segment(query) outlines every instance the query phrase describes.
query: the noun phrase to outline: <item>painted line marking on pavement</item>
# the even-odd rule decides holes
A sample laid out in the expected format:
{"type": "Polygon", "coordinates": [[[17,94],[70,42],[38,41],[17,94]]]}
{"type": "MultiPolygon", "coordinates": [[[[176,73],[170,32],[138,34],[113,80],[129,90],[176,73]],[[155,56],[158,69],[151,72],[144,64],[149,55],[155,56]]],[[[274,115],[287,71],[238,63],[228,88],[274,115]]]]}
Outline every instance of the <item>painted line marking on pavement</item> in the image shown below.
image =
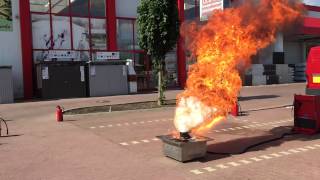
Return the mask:
{"type": "Polygon", "coordinates": [[[127,146],[130,144],[123,142],[125,143],[120,143],[120,145],[127,146]]]}
{"type": "Polygon", "coordinates": [[[136,139],[135,141],[123,142],[119,143],[120,145],[127,146],[133,145],[144,144],[155,142],[161,141],[157,138],[152,138],[154,139],[145,139],[137,141],[136,139]]]}
{"type": "Polygon", "coordinates": [[[272,159],[272,157],[265,155],[261,155],[263,156],[258,156],[260,157],[267,160],[270,159],[272,159]]]}
{"type": "Polygon", "coordinates": [[[221,169],[226,169],[230,167],[222,164],[217,165],[215,166],[221,169]]]}
{"type": "Polygon", "coordinates": [[[305,146],[304,148],[310,149],[313,150],[317,148],[310,146],[305,146]]]}
{"type": "Polygon", "coordinates": [[[244,164],[249,164],[253,162],[246,160],[240,160],[239,162],[243,163],[244,164]]]}
{"type": "Polygon", "coordinates": [[[257,162],[264,161],[272,159],[280,158],[284,156],[290,155],[293,153],[300,153],[309,151],[317,149],[320,149],[320,144],[312,144],[314,145],[310,145],[299,148],[294,148],[283,151],[278,152],[265,155],[261,155],[257,157],[252,157],[247,159],[243,159],[236,162],[227,162],[229,163],[215,165],[216,168],[208,167],[201,168],[204,170],[207,170],[205,171],[201,171],[198,169],[190,170],[193,174],[198,175],[206,173],[209,173],[234,167],[236,167],[253,163],[257,162]]]}
{"type": "Polygon", "coordinates": [[[282,151],[278,153],[285,155],[290,155],[291,153],[290,152],[282,151]]]}
{"type": "Polygon", "coordinates": [[[310,150],[308,149],[302,148],[298,148],[296,149],[304,152],[310,150]]]}
{"type": "Polygon", "coordinates": [[[93,126],[89,128],[91,129],[102,128],[109,127],[107,128],[118,127],[127,126],[131,126],[139,124],[151,123],[162,122],[173,120],[174,119],[157,119],[155,120],[142,121],[138,122],[128,122],[113,124],[102,125],[98,126],[93,126]]]}
{"type": "MultiPolygon", "coordinates": [[[[214,130],[211,132],[209,133],[216,132],[218,133],[223,132],[239,130],[246,128],[247,129],[252,128],[248,126],[252,126],[253,127],[260,126],[260,124],[255,124],[253,125],[243,126],[230,128],[224,129],[214,130]]],[[[268,125],[276,123],[278,123],[291,121],[292,120],[287,120],[283,121],[285,120],[281,121],[281,122],[280,121],[265,123],[262,124],[267,125],[268,125]]],[[[147,140],[151,142],[154,141],[159,141],[159,139],[158,138],[154,138],[150,140],[147,140]]],[[[140,143],[138,144],[148,143],[150,142],[140,141],[136,141],[140,143]]],[[[251,159],[255,161],[260,161],[260,159],[258,158],[254,159],[251,159]]],[[[141,123],[146,121],[140,121],[142,122],[138,122],[141,123]]],[[[159,120],[157,121],[161,121],[163,120],[159,120]]],[[[131,144],[135,144],[134,145],[136,144],[132,143],[131,144]]],[[[272,155],[275,156],[277,155],[272,155]]],[[[94,128],[96,128],[95,126],[94,128]]],[[[296,149],[295,151],[297,151],[296,149]]],[[[130,142],[129,144],[130,145],[130,142]]],[[[319,146],[320,148],[320,145],[319,146]]]]}
{"type": "Polygon", "coordinates": [[[271,154],[270,155],[270,156],[279,157],[283,156],[282,155],[275,153],[271,154]]]}
{"type": "MultiPolygon", "coordinates": [[[[288,122],[292,122],[292,120],[282,120],[280,121],[270,122],[266,123],[262,123],[247,125],[243,126],[235,127],[220,129],[215,129],[210,132],[218,132],[216,133],[231,131],[246,129],[248,129],[256,127],[269,126],[274,127],[278,127],[280,126],[275,124],[279,124],[288,122]]],[[[288,128],[290,128],[289,126],[288,128]]]]}
{"type": "Polygon", "coordinates": [[[190,172],[196,175],[202,174],[204,173],[198,170],[191,170],[190,172]]]}
{"type": "Polygon", "coordinates": [[[207,167],[203,168],[203,169],[209,172],[217,171],[215,170],[217,169],[210,167],[207,167]]]}
{"type": "Polygon", "coordinates": [[[141,142],[135,141],[131,141],[132,144],[139,144],[141,142]]]}
{"type": "MultiPolygon", "coordinates": [[[[272,127],[278,127],[273,124],[277,124],[288,122],[292,122],[292,120],[282,120],[280,121],[264,123],[252,122],[255,124],[250,125],[235,127],[227,128],[223,129],[213,130],[215,132],[220,133],[218,132],[223,132],[239,130],[252,128],[257,127],[265,126],[270,125],[272,124],[272,127]]],[[[95,129],[99,128],[101,129],[106,127],[110,128],[117,127],[130,126],[139,124],[152,123],[169,121],[173,120],[171,119],[157,119],[155,120],[144,121],[136,122],[128,122],[115,124],[111,124],[96,126],[91,126],[90,129],[95,129]]]]}
{"type": "Polygon", "coordinates": [[[241,164],[234,162],[228,162],[230,163],[226,163],[228,164],[235,167],[242,165],[241,164]]]}
{"type": "Polygon", "coordinates": [[[301,152],[295,149],[291,149],[287,151],[294,153],[298,153],[301,152]]]}
{"type": "Polygon", "coordinates": [[[263,160],[256,157],[254,157],[249,159],[253,160],[257,162],[260,161],[261,161],[263,160]]]}

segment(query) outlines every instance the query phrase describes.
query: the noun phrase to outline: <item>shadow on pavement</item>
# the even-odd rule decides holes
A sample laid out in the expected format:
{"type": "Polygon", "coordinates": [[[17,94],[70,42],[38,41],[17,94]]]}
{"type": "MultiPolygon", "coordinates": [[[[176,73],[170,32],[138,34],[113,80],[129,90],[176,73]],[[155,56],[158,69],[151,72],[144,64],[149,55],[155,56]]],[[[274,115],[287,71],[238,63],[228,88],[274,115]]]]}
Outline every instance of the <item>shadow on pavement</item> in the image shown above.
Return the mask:
{"type": "Polygon", "coordinates": [[[255,144],[272,139],[278,138],[282,136],[283,134],[291,132],[291,126],[283,126],[274,128],[260,136],[249,137],[236,139],[224,142],[213,144],[208,145],[208,152],[206,158],[200,160],[200,162],[207,162],[232,156],[233,155],[244,154],[247,152],[249,152],[265,150],[271,147],[276,147],[280,145],[285,142],[297,140],[302,141],[308,141],[318,139],[320,139],[320,135],[312,135],[314,136],[307,135],[295,134],[287,136],[282,139],[270,142],[250,149],[244,153],[242,153],[246,148],[255,144]]]}
{"type": "Polygon", "coordinates": [[[240,101],[244,101],[255,100],[268,99],[277,98],[281,96],[275,95],[260,95],[258,96],[249,96],[241,97],[240,95],[239,100],[240,101]]]}
{"type": "Polygon", "coordinates": [[[71,120],[64,119],[63,122],[73,122],[78,120],[74,120],[70,119],[71,120]]]}
{"type": "Polygon", "coordinates": [[[24,135],[22,134],[13,134],[15,135],[10,135],[0,136],[0,138],[4,138],[17,137],[24,135]]]}

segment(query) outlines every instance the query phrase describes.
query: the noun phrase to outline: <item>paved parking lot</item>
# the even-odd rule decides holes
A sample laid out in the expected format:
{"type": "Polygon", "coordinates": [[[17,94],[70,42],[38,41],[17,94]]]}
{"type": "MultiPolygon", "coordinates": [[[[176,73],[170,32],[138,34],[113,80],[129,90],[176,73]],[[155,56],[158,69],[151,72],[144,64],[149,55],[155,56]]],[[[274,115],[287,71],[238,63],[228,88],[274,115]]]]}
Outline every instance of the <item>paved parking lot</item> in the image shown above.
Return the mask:
{"type": "MultiPolygon", "coordinates": [[[[300,169],[305,169],[307,164],[315,164],[309,168],[320,170],[319,161],[320,160],[308,157],[320,152],[320,141],[316,135],[311,137],[300,135],[288,136],[282,140],[271,143],[255,148],[244,154],[236,155],[248,146],[266,140],[279,137],[284,133],[290,132],[293,124],[292,111],[291,107],[284,107],[275,109],[252,112],[249,115],[235,118],[231,116],[226,120],[218,124],[207,136],[213,139],[208,145],[208,151],[230,153],[230,155],[212,155],[208,154],[206,158],[183,164],[163,156],[162,151],[162,142],[155,136],[170,133],[173,129],[172,122],[173,112],[174,108],[138,111],[122,113],[111,114],[105,114],[101,119],[101,114],[74,116],[68,117],[72,119],[78,120],[69,122],[104,139],[111,141],[124,149],[142,156],[146,160],[159,164],[166,168],[182,173],[184,179],[209,179],[213,178],[218,179],[238,179],[241,177],[245,179],[285,179],[290,177],[292,179],[304,179],[300,174],[300,169]],[[309,162],[301,163],[301,159],[308,159],[309,162]],[[233,176],[230,172],[237,172],[236,177],[233,176]],[[283,161],[287,163],[283,167],[283,161]]],[[[311,171],[306,175],[306,179],[317,179],[313,175],[320,172],[315,172],[311,171]]]]}
{"type": "MultiPolygon", "coordinates": [[[[208,143],[208,151],[218,153],[228,153],[224,155],[207,154],[206,158],[186,163],[181,163],[162,155],[162,143],[156,136],[170,133],[174,129],[173,122],[174,108],[166,108],[147,110],[65,116],[66,121],[62,123],[55,123],[54,118],[54,104],[61,103],[68,107],[76,106],[70,101],[78,102],[83,100],[66,100],[44,104],[45,102],[35,104],[36,109],[31,108],[32,103],[0,106],[0,111],[8,120],[12,134],[18,136],[0,138],[0,179],[255,179],[259,180],[282,179],[317,179],[320,175],[320,160],[317,156],[320,152],[320,135],[311,136],[299,135],[288,136],[280,140],[250,149],[247,153],[240,154],[246,147],[270,139],[279,137],[284,133],[290,132],[293,124],[293,113],[290,105],[294,93],[303,93],[304,84],[297,84],[286,86],[248,88],[243,91],[241,105],[246,112],[245,116],[235,117],[231,116],[214,127],[206,136],[214,139],[208,143]]],[[[121,97],[110,97],[110,102],[115,99],[120,102],[121,97]]]]}

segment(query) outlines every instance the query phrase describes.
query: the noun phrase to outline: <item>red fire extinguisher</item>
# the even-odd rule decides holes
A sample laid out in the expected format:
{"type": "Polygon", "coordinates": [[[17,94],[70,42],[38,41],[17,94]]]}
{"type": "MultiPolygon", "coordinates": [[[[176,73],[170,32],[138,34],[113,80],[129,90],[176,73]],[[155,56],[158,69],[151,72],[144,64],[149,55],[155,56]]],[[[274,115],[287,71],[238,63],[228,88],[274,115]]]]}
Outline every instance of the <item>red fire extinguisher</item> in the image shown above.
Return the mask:
{"type": "Polygon", "coordinates": [[[62,122],[63,120],[63,108],[62,107],[58,105],[56,108],[56,118],[57,122],[62,122]]]}
{"type": "Polygon", "coordinates": [[[230,114],[234,116],[239,116],[239,103],[237,102],[231,110],[230,114]]]}

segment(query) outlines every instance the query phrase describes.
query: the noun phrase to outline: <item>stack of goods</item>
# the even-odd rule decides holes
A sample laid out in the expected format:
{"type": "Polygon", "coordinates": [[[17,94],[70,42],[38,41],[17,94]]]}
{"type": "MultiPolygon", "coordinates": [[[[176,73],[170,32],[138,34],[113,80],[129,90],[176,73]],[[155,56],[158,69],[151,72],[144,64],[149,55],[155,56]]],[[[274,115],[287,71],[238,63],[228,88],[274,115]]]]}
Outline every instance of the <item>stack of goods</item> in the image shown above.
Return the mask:
{"type": "Polygon", "coordinates": [[[271,64],[269,65],[264,65],[264,74],[266,77],[266,84],[279,84],[279,77],[276,72],[276,65],[271,64]]]}
{"type": "Polygon", "coordinates": [[[281,64],[270,64],[266,65],[262,64],[253,64],[251,68],[247,70],[244,76],[242,76],[243,81],[243,85],[247,86],[251,86],[277,84],[282,84],[291,83],[295,80],[292,78],[297,76],[297,72],[305,78],[305,68],[297,67],[299,68],[295,68],[294,69],[295,65],[281,64]],[[293,70],[296,69],[296,71],[293,70]]]}
{"type": "Polygon", "coordinates": [[[276,73],[279,77],[279,84],[281,84],[292,83],[293,81],[293,69],[291,68],[286,64],[277,64],[276,67],[276,73]]]}
{"type": "Polygon", "coordinates": [[[250,68],[243,74],[245,75],[241,76],[242,80],[243,87],[244,86],[252,86],[252,69],[250,68]]]}
{"type": "Polygon", "coordinates": [[[297,82],[306,82],[306,74],[305,72],[306,68],[306,64],[304,63],[298,63],[300,64],[295,64],[294,75],[294,81],[297,82]]]}
{"type": "Polygon", "coordinates": [[[256,86],[257,85],[263,85],[267,84],[266,75],[264,73],[264,65],[262,64],[255,64],[253,65],[252,66],[252,85],[256,86]]]}

